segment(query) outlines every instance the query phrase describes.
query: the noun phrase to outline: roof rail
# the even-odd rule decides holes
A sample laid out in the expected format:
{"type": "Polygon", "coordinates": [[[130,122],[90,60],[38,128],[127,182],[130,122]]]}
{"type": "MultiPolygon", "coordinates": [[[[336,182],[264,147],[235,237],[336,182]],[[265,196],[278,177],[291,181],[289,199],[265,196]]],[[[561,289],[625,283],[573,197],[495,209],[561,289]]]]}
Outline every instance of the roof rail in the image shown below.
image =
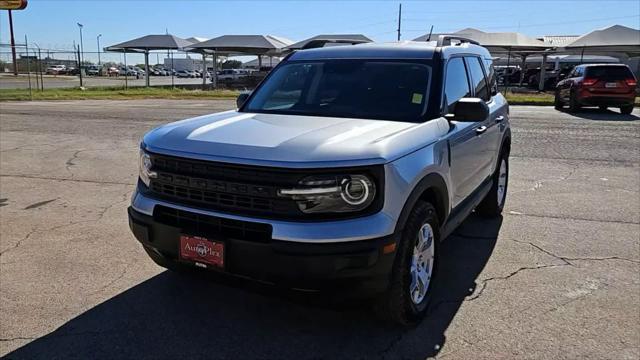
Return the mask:
{"type": "Polygon", "coordinates": [[[438,47],[451,45],[451,40],[457,40],[461,42],[459,43],[468,43],[476,45],[480,45],[480,43],[471,39],[459,36],[451,35],[440,35],[437,41],[437,45],[438,47]]]}
{"type": "Polygon", "coordinates": [[[352,45],[371,42],[359,39],[315,39],[310,41],[301,48],[301,50],[308,49],[324,47],[327,43],[338,44],[350,44],[352,45]]]}

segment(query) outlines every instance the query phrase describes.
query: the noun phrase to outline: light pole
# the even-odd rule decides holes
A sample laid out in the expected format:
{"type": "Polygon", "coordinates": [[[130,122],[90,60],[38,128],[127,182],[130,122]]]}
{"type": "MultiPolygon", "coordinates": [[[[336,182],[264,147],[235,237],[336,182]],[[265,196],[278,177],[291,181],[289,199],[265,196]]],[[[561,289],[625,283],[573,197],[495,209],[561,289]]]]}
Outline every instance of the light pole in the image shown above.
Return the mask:
{"type": "Polygon", "coordinates": [[[79,27],[80,39],[80,67],[79,71],[81,72],[82,71],[81,69],[83,61],[83,55],[84,57],[83,50],[83,39],[82,32],[83,26],[81,23],[77,23],[78,27],[79,27]]]}
{"type": "Polygon", "coordinates": [[[98,63],[99,67],[101,65],[100,54],[100,38],[102,35],[103,34],[99,34],[97,37],[98,54],[98,63]]]}

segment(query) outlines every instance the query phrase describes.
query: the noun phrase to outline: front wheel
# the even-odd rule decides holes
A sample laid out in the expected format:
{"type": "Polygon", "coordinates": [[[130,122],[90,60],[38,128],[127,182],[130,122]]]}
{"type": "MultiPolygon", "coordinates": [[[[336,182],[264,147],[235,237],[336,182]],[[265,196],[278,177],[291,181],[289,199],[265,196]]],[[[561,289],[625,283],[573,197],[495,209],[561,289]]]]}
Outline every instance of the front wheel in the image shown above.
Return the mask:
{"type": "Polygon", "coordinates": [[[498,168],[492,178],[492,186],[489,192],[476,208],[476,211],[479,215],[487,217],[495,217],[500,215],[503,210],[506,198],[508,179],[508,154],[502,154],[500,159],[498,168]]]}
{"type": "Polygon", "coordinates": [[[437,245],[439,241],[439,223],[435,209],[429,202],[419,201],[414,208],[407,221],[398,244],[398,248],[391,276],[391,284],[387,292],[379,298],[376,308],[378,315],[382,318],[401,325],[409,325],[418,321],[424,317],[432,297],[432,290],[437,268],[437,245]]]}
{"type": "Polygon", "coordinates": [[[560,95],[558,91],[555,92],[554,103],[554,108],[557,110],[562,110],[563,108],[563,104],[560,98],[560,95]]]}
{"type": "Polygon", "coordinates": [[[620,108],[621,114],[623,114],[628,115],[632,113],[633,109],[633,105],[629,105],[631,106],[625,106],[620,108]]]}

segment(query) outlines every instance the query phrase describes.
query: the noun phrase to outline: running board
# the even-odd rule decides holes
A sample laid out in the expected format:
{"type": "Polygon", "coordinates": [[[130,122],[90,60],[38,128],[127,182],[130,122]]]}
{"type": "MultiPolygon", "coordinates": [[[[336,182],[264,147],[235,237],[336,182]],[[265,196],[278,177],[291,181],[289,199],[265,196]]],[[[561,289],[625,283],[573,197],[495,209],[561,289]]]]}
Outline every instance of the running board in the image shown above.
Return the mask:
{"type": "Polygon", "coordinates": [[[479,186],[473,194],[455,208],[451,213],[444,226],[441,227],[441,239],[444,240],[459,226],[480,203],[489,192],[491,190],[493,177],[489,177],[480,187],[479,186]]]}

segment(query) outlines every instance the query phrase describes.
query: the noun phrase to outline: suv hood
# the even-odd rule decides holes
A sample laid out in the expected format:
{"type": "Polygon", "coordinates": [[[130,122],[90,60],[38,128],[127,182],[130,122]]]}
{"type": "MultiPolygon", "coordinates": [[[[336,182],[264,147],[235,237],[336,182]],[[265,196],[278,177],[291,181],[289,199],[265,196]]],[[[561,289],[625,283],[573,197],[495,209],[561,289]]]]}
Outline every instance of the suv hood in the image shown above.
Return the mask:
{"type": "Polygon", "coordinates": [[[145,135],[143,142],[147,150],[172,155],[210,160],[250,164],[292,167],[337,166],[348,166],[386,163],[433,142],[446,134],[450,128],[448,122],[442,118],[422,123],[412,123],[391,121],[292,115],[282,115],[238,112],[234,110],[175,122],[155,129],[145,135]]]}

